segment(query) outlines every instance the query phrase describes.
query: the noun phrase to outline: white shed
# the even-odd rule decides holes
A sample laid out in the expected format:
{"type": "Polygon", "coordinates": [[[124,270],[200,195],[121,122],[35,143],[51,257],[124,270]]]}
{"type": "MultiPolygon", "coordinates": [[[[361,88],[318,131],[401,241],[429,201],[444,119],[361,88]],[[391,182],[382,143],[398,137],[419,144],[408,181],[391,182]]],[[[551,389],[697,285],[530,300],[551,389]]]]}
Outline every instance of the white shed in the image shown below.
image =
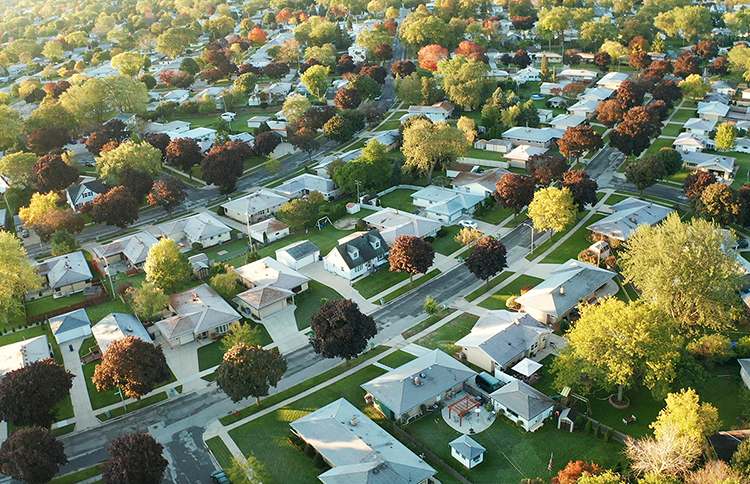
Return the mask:
{"type": "Polygon", "coordinates": [[[480,444],[467,435],[463,434],[449,443],[451,450],[451,455],[464,465],[467,469],[471,469],[481,463],[486,449],[480,444]]]}
{"type": "Polygon", "coordinates": [[[298,270],[318,260],[320,256],[320,249],[313,243],[307,240],[299,241],[279,249],[275,252],[277,260],[287,266],[295,270],[298,270]]]}
{"type": "Polygon", "coordinates": [[[51,330],[58,344],[62,344],[78,338],[84,338],[92,336],[91,325],[88,315],[84,309],[79,309],[67,313],[50,318],[49,322],[51,330]]]}

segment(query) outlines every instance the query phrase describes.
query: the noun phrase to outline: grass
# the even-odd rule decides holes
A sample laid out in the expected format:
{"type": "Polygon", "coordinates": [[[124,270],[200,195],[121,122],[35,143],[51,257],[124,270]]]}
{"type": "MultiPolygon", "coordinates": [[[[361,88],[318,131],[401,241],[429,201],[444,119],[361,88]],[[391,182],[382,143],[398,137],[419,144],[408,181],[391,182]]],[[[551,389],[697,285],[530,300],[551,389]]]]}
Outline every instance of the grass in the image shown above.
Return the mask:
{"type": "Polygon", "coordinates": [[[224,442],[222,438],[217,436],[207,440],[206,443],[214,457],[215,457],[219,464],[223,469],[227,469],[233,465],[233,455],[224,442]]]}
{"type": "MultiPolygon", "coordinates": [[[[389,302],[398,297],[427,282],[441,273],[440,269],[434,269],[428,272],[427,274],[423,275],[416,280],[413,285],[406,285],[392,292],[387,294],[383,299],[385,303],[389,302]]],[[[376,301],[376,305],[380,303],[380,301],[376,301]]]]}
{"type": "MultiPolygon", "coordinates": [[[[331,225],[327,225],[322,229],[313,228],[306,232],[304,230],[296,232],[284,238],[258,249],[258,254],[262,257],[270,256],[275,258],[275,251],[292,243],[303,240],[308,240],[315,244],[320,250],[321,254],[328,254],[332,249],[338,245],[338,240],[354,232],[354,230],[341,230],[337,229],[331,225]]],[[[231,263],[237,267],[244,265],[245,256],[241,256],[239,263],[234,263],[235,259],[226,262],[231,263]]]]}
{"type": "Polygon", "coordinates": [[[407,330],[402,333],[402,337],[409,338],[419,333],[428,328],[442,319],[456,311],[453,309],[446,309],[436,314],[431,316],[407,330]]]}
{"type": "Polygon", "coordinates": [[[470,314],[464,314],[442,326],[435,331],[417,341],[419,345],[432,349],[440,349],[449,354],[453,354],[460,350],[454,343],[469,333],[478,319],[478,317],[470,314]]]}
{"type": "Polygon", "coordinates": [[[484,222],[496,225],[500,223],[506,219],[513,214],[513,210],[510,208],[503,208],[497,205],[491,209],[486,211],[482,216],[475,216],[474,218],[484,222]]]}
{"type": "Polygon", "coordinates": [[[232,413],[219,419],[222,424],[226,426],[238,421],[301,393],[306,391],[343,373],[370,359],[375,357],[388,350],[389,348],[385,346],[377,346],[377,347],[364,353],[353,359],[327,371],[287,389],[265,398],[261,400],[259,405],[254,404],[243,409],[238,414],[232,413]]]}
{"type": "Polygon", "coordinates": [[[750,155],[736,152],[728,153],[728,155],[736,158],[735,162],[738,166],[738,168],[734,182],[732,184],[732,188],[739,189],[750,179],[750,155]]]}
{"type": "Polygon", "coordinates": [[[101,464],[94,465],[95,466],[65,475],[54,479],[49,484],[75,484],[86,479],[87,479],[101,475],[101,464]]]}
{"type": "Polygon", "coordinates": [[[118,298],[114,300],[100,305],[85,308],[92,325],[97,323],[102,319],[112,313],[132,313],[128,305],[118,298]]]}
{"type": "Polygon", "coordinates": [[[493,287],[497,285],[509,277],[514,274],[513,272],[505,271],[491,279],[488,284],[483,285],[465,297],[466,300],[470,302],[475,300],[480,296],[487,292],[488,289],[493,287]]]}
{"type": "Polygon", "coordinates": [[[646,151],[646,155],[655,154],[659,152],[663,148],[671,147],[674,141],[675,140],[662,138],[657,138],[646,151]]]}
{"type": "Polygon", "coordinates": [[[230,242],[219,245],[203,251],[190,251],[187,255],[189,256],[200,253],[205,253],[210,260],[214,260],[218,257],[220,257],[218,253],[225,251],[229,253],[241,250],[248,249],[248,241],[246,237],[233,240],[230,242]]]}
{"type": "Polygon", "coordinates": [[[666,125],[662,131],[662,136],[672,136],[677,137],[680,133],[684,126],[681,124],[671,124],[671,123],[666,125]]]}
{"type": "Polygon", "coordinates": [[[391,120],[387,121],[381,125],[375,130],[377,131],[385,131],[398,129],[401,123],[398,119],[394,119],[396,120],[391,120]]]}
{"type": "Polygon", "coordinates": [[[276,483],[318,483],[317,475],[321,472],[314,469],[313,460],[289,442],[288,438],[291,434],[289,424],[294,421],[342,397],[361,409],[373,419],[383,420],[371,407],[366,407],[363,399],[364,393],[360,385],[385,373],[382,369],[373,366],[369,366],[354,374],[268,415],[259,418],[230,431],[229,436],[234,439],[244,455],[254,455],[264,466],[269,479],[263,482],[276,483]]]}
{"type": "Polygon", "coordinates": [[[670,121],[675,122],[680,122],[684,123],[691,118],[697,117],[696,111],[691,109],[677,109],[670,120],[670,121]]]}
{"type": "Polygon", "coordinates": [[[380,360],[380,363],[391,368],[396,368],[416,358],[417,357],[413,355],[400,350],[399,350],[385,357],[380,360]]]}
{"type": "Polygon", "coordinates": [[[607,199],[604,204],[609,206],[613,205],[631,197],[628,195],[611,194],[607,199]]]}
{"type": "Polygon", "coordinates": [[[408,272],[397,272],[388,270],[384,265],[380,270],[365,277],[353,284],[353,286],[364,298],[368,299],[389,289],[409,278],[408,272]]]}
{"type": "Polygon", "coordinates": [[[500,161],[505,161],[505,159],[501,153],[491,151],[481,150],[472,147],[467,150],[466,158],[472,158],[485,160],[500,161]]]}
{"type": "Polygon", "coordinates": [[[82,291],[73,295],[55,298],[51,295],[36,299],[27,303],[26,306],[26,313],[27,317],[31,317],[79,303],[84,301],[86,299],[82,291]]]}
{"type": "Polygon", "coordinates": [[[416,206],[412,204],[411,194],[415,193],[415,190],[402,189],[398,189],[380,197],[380,202],[383,207],[390,207],[398,210],[410,212],[417,210],[416,206]]]}
{"type": "Polygon", "coordinates": [[[71,433],[75,430],[76,423],[72,423],[65,426],[60,427],[52,429],[51,430],[52,434],[56,436],[57,437],[71,433]]]}
{"type": "Polygon", "coordinates": [[[168,399],[167,392],[161,392],[134,402],[127,404],[127,411],[124,406],[115,408],[109,412],[109,417],[106,413],[98,414],[96,417],[101,421],[106,421],[140,409],[164,400],[168,399]]]}
{"type": "Polygon", "coordinates": [[[435,251],[443,255],[448,256],[458,250],[463,246],[460,243],[455,241],[455,237],[460,231],[462,227],[455,225],[443,228],[448,233],[444,236],[436,239],[431,243],[435,251]]]}
{"type": "MultiPolygon", "coordinates": [[[[89,396],[93,409],[97,409],[116,404],[122,400],[119,394],[115,394],[119,390],[115,388],[104,392],[98,392],[92,381],[96,366],[98,366],[99,362],[93,362],[83,365],[83,377],[85,380],[89,396]]],[[[167,381],[157,385],[156,388],[166,385],[177,380],[170,370],[171,378],[167,381]]],[[[141,400],[146,400],[151,397],[148,397],[141,400]]]]}
{"type": "MultiPolygon", "coordinates": [[[[569,236],[567,240],[543,259],[541,263],[551,263],[562,264],[571,259],[577,259],[579,253],[590,246],[591,242],[586,238],[590,233],[586,226],[582,226],[569,236]]],[[[587,223],[588,226],[606,217],[606,215],[600,214],[594,214],[587,223]]]]}
{"type": "Polygon", "coordinates": [[[297,306],[294,313],[298,329],[302,330],[309,327],[311,318],[320,308],[322,299],[335,300],[342,299],[342,295],[333,289],[319,282],[311,280],[309,283],[309,289],[295,296],[295,302],[297,306]]]}
{"type": "Polygon", "coordinates": [[[499,290],[491,296],[480,303],[479,306],[484,308],[493,310],[502,309],[507,309],[506,302],[509,297],[513,295],[520,295],[522,287],[529,285],[535,285],[541,283],[542,279],[527,275],[520,275],[518,278],[499,290]]]}
{"type": "Polygon", "coordinates": [[[213,342],[202,346],[197,350],[199,367],[199,371],[203,371],[216,366],[220,364],[223,358],[224,351],[220,341],[215,341],[213,342]]]}

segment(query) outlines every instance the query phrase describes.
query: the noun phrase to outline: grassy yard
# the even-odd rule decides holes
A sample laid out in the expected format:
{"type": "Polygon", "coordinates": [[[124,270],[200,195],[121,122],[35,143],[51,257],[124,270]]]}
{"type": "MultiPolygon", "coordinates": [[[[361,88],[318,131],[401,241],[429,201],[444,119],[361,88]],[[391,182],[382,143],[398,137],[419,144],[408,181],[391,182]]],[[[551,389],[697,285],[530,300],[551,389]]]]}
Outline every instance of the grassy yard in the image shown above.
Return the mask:
{"type": "Polygon", "coordinates": [[[447,232],[445,236],[435,239],[432,244],[435,251],[443,255],[448,256],[457,250],[461,249],[462,245],[455,241],[455,237],[460,231],[462,227],[455,225],[454,225],[443,228],[447,232]]]}
{"type": "Polygon", "coordinates": [[[680,122],[684,123],[689,119],[697,116],[696,111],[691,109],[677,109],[670,121],[675,122],[680,122]]]}
{"type": "Polygon", "coordinates": [[[458,340],[469,333],[478,319],[478,317],[470,314],[464,314],[442,326],[435,331],[417,341],[419,345],[432,349],[439,349],[449,354],[453,354],[460,350],[453,344],[458,340]]]}
{"type": "Polygon", "coordinates": [[[586,227],[606,217],[606,215],[600,214],[594,214],[587,223],[587,226],[582,226],[577,230],[561,245],[542,260],[542,263],[551,263],[562,264],[566,262],[570,259],[577,259],[579,253],[591,245],[591,243],[586,237],[591,233],[586,227]]]}
{"type": "Polygon", "coordinates": [[[223,469],[227,469],[232,466],[233,455],[224,442],[222,438],[217,436],[207,440],[206,443],[219,464],[223,469]]]}
{"type": "Polygon", "coordinates": [[[409,338],[419,333],[428,328],[440,320],[452,314],[456,310],[452,309],[445,309],[438,313],[429,317],[411,328],[403,332],[402,335],[405,338],[409,338]]]}
{"type": "Polygon", "coordinates": [[[97,323],[102,319],[112,313],[132,313],[128,305],[118,298],[107,303],[86,308],[86,311],[92,325],[97,323]]]}
{"type": "Polygon", "coordinates": [[[308,290],[295,296],[295,302],[297,306],[295,313],[295,317],[298,329],[302,330],[309,327],[311,318],[320,308],[322,299],[337,300],[343,297],[335,290],[316,281],[310,281],[308,290]]]}
{"type": "Polygon", "coordinates": [[[674,140],[670,139],[661,138],[657,138],[648,149],[646,152],[646,155],[655,154],[659,152],[663,148],[667,148],[672,146],[674,140]]]}
{"type": "Polygon", "coordinates": [[[375,130],[377,131],[385,131],[398,129],[401,123],[398,119],[394,119],[396,120],[391,120],[387,121],[381,125],[375,130]]]}
{"type": "Polygon", "coordinates": [[[401,211],[412,212],[418,209],[412,203],[413,200],[410,195],[416,192],[414,190],[402,189],[397,189],[380,197],[380,204],[385,207],[390,207],[401,211]]]}
{"type": "Polygon", "coordinates": [[[258,254],[262,257],[270,256],[275,258],[275,251],[292,243],[303,240],[309,240],[319,248],[322,255],[328,254],[332,249],[338,245],[338,240],[354,232],[354,230],[341,230],[337,229],[331,225],[326,225],[323,229],[313,228],[306,232],[304,230],[296,232],[290,235],[259,249],[258,254]]]}
{"type": "Polygon", "coordinates": [[[221,341],[215,341],[201,346],[197,351],[199,367],[199,371],[203,371],[218,365],[220,364],[223,358],[224,351],[221,344],[221,341]]]}
{"type": "Polygon", "coordinates": [[[356,282],[353,286],[364,298],[368,299],[408,279],[410,275],[406,272],[400,272],[390,271],[386,266],[382,266],[378,272],[369,275],[356,282]]]}
{"type": "Polygon", "coordinates": [[[53,479],[49,484],[75,484],[86,479],[98,476],[101,474],[101,464],[94,465],[95,466],[75,472],[53,479]]]}
{"type": "Polygon", "coordinates": [[[672,136],[677,137],[680,133],[683,128],[683,124],[671,124],[671,123],[666,125],[662,131],[662,135],[665,136],[672,136]]]}
{"type": "Polygon", "coordinates": [[[248,248],[248,239],[244,236],[243,238],[234,240],[230,242],[219,245],[203,251],[191,251],[186,255],[190,256],[201,252],[206,254],[211,261],[221,256],[217,253],[225,251],[229,253],[248,248]]]}
{"type": "Polygon", "coordinates": [[[127,404],[127,409],[123,406],[115,408],[109,412],[109,416],[104,412],[95,416],[101,421],[105,421],[146,407],[164,400],[168,399],[167,392],[160,392],[141,399],[137,401],[127,404]]]}
{"type": "Polygon", "coordinates": [[[488,284],[483,285],[465,297],[466,300],[470,302],[473,301],[483,294],[489,289],[497,285],[509,277],[514,274],[513,272],[505,271],[491,279],[488,284]]]}
{"type": "Polygon", "coordinates": [[[502,309],[507,309],[506,302],[509,297],[513,295],[520,295],[521,288],[527,285],[535,285],[541,283],[542,279],[526,275],[521,275],[515,280],[499,290],[491,296],[480,303],[479,306],[484,308],[493,310],[502,309]]]}
{"type": "MultiPolygon", "coordinates": [[[[434,269],[423,275],[414,281],[413,285],[406,285],[394,291],[389,293],[383,298],[386,303],[400,296],[425,283],[431,279],[442,273],[439,269],[434,269]]],[[[380,301],[376,301],[375,304],[380,304],[380,301]]]]}
{"type": "Polygon", "coordinates": [[[728,156],[735,157],[738,168],[734,182],[732,183],[732,187],[736,189],[740,188],[750,180],[750,155],[736,152],[728,153],[728,156]]]}
{"type": "Polygon", "coordinates": [[[484,150],[480,150],[472,147],[467,150],[466,158],[473,158],[485,160],[500,161],[505,161],[502,153],[484,150]]]}
{"type": "Polygon", "coordinates": [[[609,196],[605,202],[605,205],[609,205],[610,206],[620,202],[630,197],[629,195],[625,195],[613,194],[609,196]]]}
{"type": "Polygon", "coordinates": [[[27,317],[36,316],[47,312],[66,307],[70,305],[83,302],[86,299],[82,291],[73,295],[55,298],[51,295],[36,299],[27,303],[26,306],[26,313],[27,317]]]}
{"type": "Polygon", "coordinates": [[[380,360],[382,364],[392,368],[396,368],[416,358],[416,356],[406,352],[399,350],[380,360]]]}
{"type": "Polygon", "coordinates": [[[500,223],[513,214],[513,209],[509,208],[503,208],[498,205],[487,211],[481,216],[475,216],[474,218],[481,221],[495,225],[500,223]]]}

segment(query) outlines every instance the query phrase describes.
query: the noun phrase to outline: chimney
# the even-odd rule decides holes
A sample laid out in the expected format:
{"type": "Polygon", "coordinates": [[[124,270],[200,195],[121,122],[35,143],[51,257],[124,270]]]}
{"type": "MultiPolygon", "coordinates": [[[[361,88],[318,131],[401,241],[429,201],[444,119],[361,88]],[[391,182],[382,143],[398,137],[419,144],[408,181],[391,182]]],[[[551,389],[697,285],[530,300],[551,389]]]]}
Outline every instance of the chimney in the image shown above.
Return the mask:
{"type": "Polygon", "coordinates": [[[565,294],[565,290],[564,286],[561,286],[560,289],[560,295],[564,295],[565,294]]]}

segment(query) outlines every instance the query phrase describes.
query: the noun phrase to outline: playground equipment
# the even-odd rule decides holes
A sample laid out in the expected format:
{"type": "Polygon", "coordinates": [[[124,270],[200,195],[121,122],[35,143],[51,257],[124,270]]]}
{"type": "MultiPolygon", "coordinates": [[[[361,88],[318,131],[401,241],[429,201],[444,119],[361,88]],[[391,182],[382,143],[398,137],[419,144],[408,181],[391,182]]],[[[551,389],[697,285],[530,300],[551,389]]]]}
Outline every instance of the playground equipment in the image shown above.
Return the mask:
{"type": "Polygon", "coordinates": [[[567,406],[571,406],[575,401],[579,401],[585,405],[585,415],[591,415],[591,408],[590,404],[589,399],[580,395],[573,393],[571,387],[564,387],[560,394],[560,399],[562,404],[567,406]]]}
{"type": "Polygon", "coordinates": [[[635,415],[631,415],[631,417],[627,418],[623,418],[622,421],[624,425],[628,425],[629,423],[636,422],[636,420],[637,420],[635,415]]]}
{"type": "Polygon", "coordinates": [[[316,226],[321,231],[323,227],[327,225],[331,225],[332,223],[329,217],[328,216],[324,216],[317,221],[316,226]]]}

